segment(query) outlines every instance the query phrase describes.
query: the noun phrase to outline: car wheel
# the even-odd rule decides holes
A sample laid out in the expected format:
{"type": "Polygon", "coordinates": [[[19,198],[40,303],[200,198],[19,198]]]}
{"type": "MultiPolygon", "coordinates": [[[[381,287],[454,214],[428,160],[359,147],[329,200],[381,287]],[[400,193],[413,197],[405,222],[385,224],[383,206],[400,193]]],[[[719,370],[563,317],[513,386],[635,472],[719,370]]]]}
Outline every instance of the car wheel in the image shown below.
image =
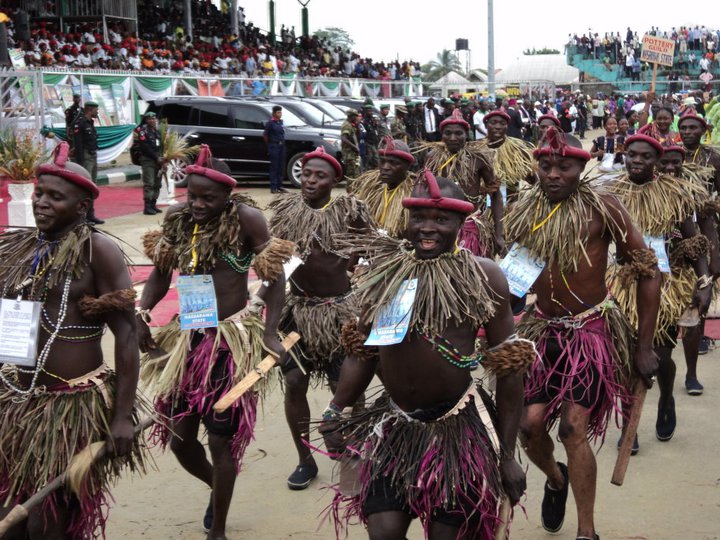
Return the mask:
{"type": "Polygon", "coordinates": [[[175,187],[187,187],[187,175],[185,168],[189,165],[188,161],[182,158],[177,158],[170,161],[167,166],[167,176],[169,180],[174,182],[175,187]]]}
{"type": "Polygon", "coordinates": [[[301,164],[302,157],[306,154],[302,153],[297,153],[288,160],[286,170],[288,178],[292,186],[297,188],[301,187],[301,183],[302,163],[301,164]]]}

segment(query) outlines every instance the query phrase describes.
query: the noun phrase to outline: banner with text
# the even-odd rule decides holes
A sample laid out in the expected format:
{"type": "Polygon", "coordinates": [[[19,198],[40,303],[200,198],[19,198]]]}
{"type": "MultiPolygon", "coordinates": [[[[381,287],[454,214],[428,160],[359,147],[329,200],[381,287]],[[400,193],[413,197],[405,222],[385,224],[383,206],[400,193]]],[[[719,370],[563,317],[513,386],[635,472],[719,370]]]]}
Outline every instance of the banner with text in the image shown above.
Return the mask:
{"type": "Polygon", "coordinates": [[[675,43],[674,41],[649,35],[644,35],[642,41],[642,50],[640,60],[644,62],[653,63],[666,66],[672,66],[673,62],[675,43]]]}

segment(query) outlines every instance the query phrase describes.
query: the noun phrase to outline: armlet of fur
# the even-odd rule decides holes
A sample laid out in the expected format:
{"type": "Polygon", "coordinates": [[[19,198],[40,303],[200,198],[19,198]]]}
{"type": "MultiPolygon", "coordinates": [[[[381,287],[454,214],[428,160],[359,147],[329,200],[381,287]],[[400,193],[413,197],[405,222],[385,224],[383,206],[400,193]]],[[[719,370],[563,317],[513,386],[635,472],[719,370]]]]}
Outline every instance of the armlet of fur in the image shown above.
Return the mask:
{"type": "Polygon", "coordinates": [[[700,212],[701,215],[705,217],[709,216],[713,216],[720,213],[720,199],[713,199],[707,201],[703,206],[700,212]]]}
{"type": "Polygon", "coordinates": [[[629,263],[624,264],[619,273],[620,278],[624,280],[637,280],[647,278],[652,278],[656,275],[658,262],[657,256],[653,250],[649,249],[640,249],[629,252],[632,259],[629,263]]]}
{"type": "Polygon", "coordinates": [[[174,247],[164,237],[162,230],[155,230],[145,233],[142,238],[143,248],[144,253],[162,273],[172,272],[176,265],[176,257],[174,247]]]}
{"type": "Polygon", "coordinates": [[[531,341],[511,336],[508,340],[487,351],[482,362],[483,367],[499,376],[515,373],[523,374],[527,371],[534,361],[537,355],[534,343],[531,341]]]}
{"type": "Polygon", "coordinates": [[[137,293],[134,288],[128,288],[114,291],[104,294],[99,297],[94,297],[86,295],[81,298],[78,304],[81,313],[84,317],[93,318],[110,312],[121,311],[132,311],[135,305],[135,301],[137,293]]]}
{"type": "Polygon", "coordinates": [[[357,321],[348,321],[341,329],[340,341],[342,346],[347,354],[356,356],[362,360],[371,360],[377,358],[378,352],[376,347],[368,347],[363,344],[368,337],[359,332],[357,321]]]}
{"type": "Polygon", "coordinates": [[[709,252],[710,248],[710,243],[706,236],[701,234],[690,238],[684,239],[678,244],[677,250],[679,254],[692,261],[696,261],[709,252]]]}
{"type": "Polygon", "coordinates": [[[293,242],[272,237],[265,248],[258,254],[255,257],[253,265],[258,276],[262,281],[274,282],[283,271],[283,264],[287,262],[295,252],[296,247],[293,242]]]}

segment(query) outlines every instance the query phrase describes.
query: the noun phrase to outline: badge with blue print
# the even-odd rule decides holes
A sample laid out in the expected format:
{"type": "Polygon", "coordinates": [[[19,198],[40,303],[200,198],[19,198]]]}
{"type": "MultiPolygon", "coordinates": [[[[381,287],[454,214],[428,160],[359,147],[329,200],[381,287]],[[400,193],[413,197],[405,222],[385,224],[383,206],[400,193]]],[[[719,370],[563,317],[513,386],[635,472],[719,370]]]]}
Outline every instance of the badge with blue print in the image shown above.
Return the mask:
{"type": "Polygon", "coordinates": [[[180,308],[180,325],[183,330],[217,327],[219,323],[216,295],[212,275],[185,275],[178,277],[176,284],[178,292],[180,308]]]}
{"type": "Polygon", "coordinates": [[[665,241],[664,237],[660,236],[655,237],[647,235],[644,235],[645,242],[650,249],[654,251],[658,259],[658,267],[661,273],[671,273],[669,259],[667,254],[665,241]]]}
{"type": "Polygon", "coordinates": [[[499,265],[505,275],[508,282],[510,293],[517,297],[521,297],[525,295],[539,277],[545,266],[543,261],[532,256],[528,249],[516,243],[512,247],[509,252],[499,265]]]}
{"type": "Polygon", "coordinates": [[[404,339],[407,333],[416,295],[418,278],[413,278],[403,282],[392,301],[381,310],[365,343],[369,346],[383,346],[401,343],[404,339]]]}

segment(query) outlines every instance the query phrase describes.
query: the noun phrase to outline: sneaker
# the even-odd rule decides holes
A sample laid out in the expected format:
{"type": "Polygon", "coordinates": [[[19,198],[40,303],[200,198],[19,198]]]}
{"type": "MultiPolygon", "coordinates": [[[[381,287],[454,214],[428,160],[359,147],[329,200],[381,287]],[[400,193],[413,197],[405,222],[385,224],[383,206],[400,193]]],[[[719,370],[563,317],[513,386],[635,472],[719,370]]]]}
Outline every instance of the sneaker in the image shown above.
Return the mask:
{"type": "Polygon", "coordinates": [[[668,405],[664,408],[658,405],[658,415],[656,423],[656,435],[657,439],[664,442],[668,441],[673,437],[676,424],[676,416],[674,398],[670,398],[668,405]]]}
{"type": "Polygon", "coordinates": [[[561,462],[557,462],[564,477],[564,486],[559,490],[552,489],[546,480],[544,490],[544,495],[541,508],[541,515],[542,525],[545,530],[549,532],[558,532],[561,528],[564,522],[565,512],[569,486],[569,480],[567,466],[561,462]]]}
{"type": "Polygon", "coordinates": [[[695,378],[686,378],[685,382],[685,386],[687,394],[694,396],[698,396],[703,394],[704,388],[702,384],[695,378]]]}
{"type": "Polygon", "coordinates": [[[298,465],[294,472],[288,477],[287,482],[288,488],[292,490],[303,490],[307,488],[318,473],[318,469],[316,463],[310,463],[308,464],[304,464],[298,465]]]}
{"type": "Polygon", "coordinates": [[[209,532],[212,527],[214,518],[214,514],[212,502],[212,494],[211,494],[209,503],[206,509],[205,514],[202,521],[204,532],[209,532]]]}
{"type": "MultiPolygon", "coordinates": [[[[631,456],[634,456],[638,454],[639,450],[639,443],[637,434],[636,433],[634,440],[631,451],[631,456]]],[[[623,440],[623,435],[621,435],[617,443],[617,449],[620,450],[623,440]]]]}
{"type": "Polygon", "coordinates": [[[700,341],[698,350],[698,354],[701,355],[707,354],[711,350],[715,349],[715,344],[714,340],[706,336],[703,336],[700,341]]]}

